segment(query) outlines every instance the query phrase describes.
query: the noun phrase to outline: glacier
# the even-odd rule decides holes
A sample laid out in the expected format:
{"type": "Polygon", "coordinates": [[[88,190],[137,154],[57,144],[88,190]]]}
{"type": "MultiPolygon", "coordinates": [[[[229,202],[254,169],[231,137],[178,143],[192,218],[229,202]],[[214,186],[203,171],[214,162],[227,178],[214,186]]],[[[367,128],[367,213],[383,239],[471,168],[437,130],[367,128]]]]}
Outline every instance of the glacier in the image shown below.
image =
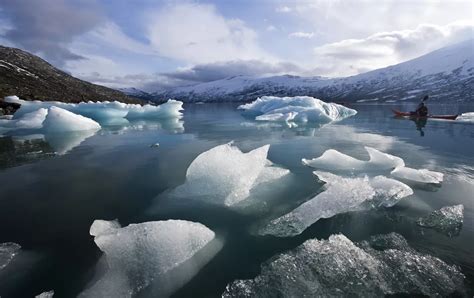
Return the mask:
{"type": "Polygon", "coordinates": [[[426,296],[434,296],[466,295],[464,284],[465,277],[457,266],[447,264],[439,258],[418,252],[410,247],[407,242],[401,235],[394,233],[373,236],[368,240],[355,243],[342,234],[332,235],[326,240],[310,239],[294,249],[274,257],[261,266],[261,273],[253,279],[243,280],[237,280],[227,285],[222,297],[348,297],[354,296],[361,297],[381,297],[389,295],[426,296]]]}
{"type": "Polygon", "coordinates": [[[417,224],[423,227],[432,228],[447,235],[451,237],[459,235],[460,231],[462,227],[464,216],[464,207],[461,203],[460,205],[447,206],[435,211],[424,217],[422,217],[417,220],[417,224]]]}
{"type": "Polygon", "coordinates": [[[355,115],[358,111],[333,103],[327,103],[319,99],[307,96],[285,97],[263,96],[250,103],[238,106],[237,108],[256,115],[255,121],[275,121],[308,123],[315,123],[322,124],[340,120],[355,115]]]}
{"type": "Polygon", "coordinates": [[[188,168],[186,174],[186,180],[184,184],[179,186],[169,194],[173,197],[188,197],[205,200],[212,203],[221,205],[230,206],[236,205],[249,197],[251,191],[261,185],[278,179],[289,174],[289,170],[274,166],[267,158],[267,156],[270,145],[263,146],[246,153],[244,153],[230,143],[214,147],[196,157],[188,168]]]}
{"type": "Polygon", "coordinates": [[[79,297],[130,297],[142,291],[151,291],[158,296],[168,296],[171,292],[191,278],[206,263],[220,250],[223,244],[215,245],[215,233],[202,224],[183,220],[172,220],[148,222],[136,224],[131,224],[122,228],[117,221],[95,220],[91,226],[90,233],[94,238],[94,242],[105,255],[103,259],[99,261],[98,267],[106,267],[105,273],[101,276],[88,288],[81,293],[79,297]]]}
{"type": "Polygon", "coordinates": [[[287,214],[273,220],[258,230],[258,234],[263,235],[272,235],[280,237],[286,237],[295,236],[301,233],[314,223],[323,218],[329,218],[337,214],[373,208],[386,207],[390,207],[394,205],[403,198],[413,194],[413,190],[408,186],[396,180],[381,176],[377,176],[373,178],[364,177],[360,178],[346,178],[325,172],[313,172],[318,178],[326,183],[324,191],[287,214]]]}

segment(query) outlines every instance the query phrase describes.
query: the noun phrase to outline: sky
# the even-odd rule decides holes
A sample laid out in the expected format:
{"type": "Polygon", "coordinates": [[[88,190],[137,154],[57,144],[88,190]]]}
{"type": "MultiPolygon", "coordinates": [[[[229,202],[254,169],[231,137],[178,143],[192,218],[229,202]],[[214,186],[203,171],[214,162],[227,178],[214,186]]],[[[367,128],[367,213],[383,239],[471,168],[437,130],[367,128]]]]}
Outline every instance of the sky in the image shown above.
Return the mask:
{"type": "Polygon", "coordinates": [[[111,87],[136,87],[148,91],[154,91],[164,87],[186,85],[215,80],[237,75],[264,76],[287,74],[306,76],[344,77],[407,61],[447,45],[474,38],[474,1],[454,0],[307,0],[303,1],[273,0],[211,0],[207,1],[97,0],[0,0],[0,44],[20,48],[38,55],[54,65],[79,78],[111,87]]]}

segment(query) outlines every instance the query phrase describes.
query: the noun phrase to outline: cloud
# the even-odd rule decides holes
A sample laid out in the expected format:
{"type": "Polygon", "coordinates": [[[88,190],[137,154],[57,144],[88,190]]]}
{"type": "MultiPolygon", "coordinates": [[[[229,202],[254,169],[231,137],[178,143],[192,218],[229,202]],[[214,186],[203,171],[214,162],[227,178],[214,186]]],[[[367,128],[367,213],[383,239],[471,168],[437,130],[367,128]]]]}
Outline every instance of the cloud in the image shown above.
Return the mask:
{"type": "Polygon", "coordinates": [[[270,32],[275,31],[278,29],[274,26],[272,25],[268,25],[270,26],[267,26],[266,31],[270,32]]]}
{"type": "Polygon", "coordinates": [[[332,76],[344,76],[351,75],[395,64],[412,59],[430,52],[444,46],[471,38],[474,33],[474,26],[471,21],[467,20],[452,23],[444,26],[440,26],[429,24],[423,24],[412,30],[403,30],[377,33],[362,39],[348,39],[333,43],[326,44],[315,48],[314,52],[317,68],[323,75],[332,76]]]}
{"type": "Polygon", "coordinates": [[[192,3],[182,3],[171,6],[166,6],[157,13],[149,17],[148,37],[152,46],[163,56],[191,63],[209,63],[237,59],[262,59],[271,60],[272,56],[263,50],[258,43],[257,33],[251,29],[242,21],[238,19],[227,19],[218,13],[213,5],[192,3]]]}
{"type": "Polygon", "coordinates": [[[288,35],[291,38],[295,38],[312,39],[314,37],[314,33],[312,32],[293,32],[288,35]]]}
{"type": "Polygon", "coordinates": [[[72,41],[75,36],[85,33],[95,27],[102,19],[98,12],[97,6],[95,2],[91,0],[74,1],[56,0],[2,0],[1,7],[5,15],[7,15],[12,27],[4,33],[4,37],[18,46],[41,55],[50,62],[56,65],[63,65],[66,60],[75,60],[83,58],[68,49],[68,44],[72,41]]]}
{"type": "Polygon", "coordinates": [[[288,13],[292,11],[292,9],[290,7],[286,6],[280,6],[276,8],[275,11],[279,13],[288,13]]]}

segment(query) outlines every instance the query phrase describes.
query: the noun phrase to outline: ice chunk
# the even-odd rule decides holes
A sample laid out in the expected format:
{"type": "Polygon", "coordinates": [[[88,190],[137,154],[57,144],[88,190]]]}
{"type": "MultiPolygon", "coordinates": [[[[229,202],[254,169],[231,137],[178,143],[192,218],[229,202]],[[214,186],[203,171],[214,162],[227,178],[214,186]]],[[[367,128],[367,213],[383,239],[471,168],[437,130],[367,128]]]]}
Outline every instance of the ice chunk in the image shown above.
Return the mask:
{"type": "Polygon", "coordinates": [[[16,128],[32,129],[41,128],[44,121],[48,113],[48,109],[41,108],[37,110],[23,115],[20,119],[17,120],[15,124],[16,128]]]}
{"type": "Polygon", "coordinates": [[[252,280],[237,280],[227,285],[222,297],[349,297],[353,296],[364,297],[381,297],[389,295],[403,295],[448,296],[454,294],[465,295],[464,276],[456,266],[451,266],[436,257],[422,254],[410,248],[401,236],[394,234],[376,236],[377,239],[358,244],[354,243],[343,235],[331,235],[328,240],[311,239],[305,242],[297,248],[273,258],[261,266],[261,274],[252,280]],[[390,247],[385,249],[381,245],[377,245],[381,242],[390,247]]]}
{"type": "Polygon", "coordinates": [[[15,256],[19,253],[21,246],[15,243],[9,242],[5,243],[0,243],[0,270],[1,270],[7,266],[15,256]]]}
{"type": "Polygon", "coordinates": [[[442,182],[444,175],[441,173],[433,171],[430,171],[426,169],[415,169],[407,167],[396,167],[391,173],[392,176],[400,179],[420,183],[425,183],[438,184],[442,182]]]}
{"type": "Polygon", "coordinates": [[[213,148],[199,155],[191,164],[187,170],[185,184],[178,187],[171,193],[172,196],[183,197],[196,197],[203,198],[217,204],[223,204],[227,206],[231,206],[240,202],[248,197],[251,190],[258,185],[264,182],[277,179],[289,173],[288,170],[272,166],[267,159],[267,155],[269,148],[269,144],[245,153],[241,152],[238,148],[228,144],[224,144],[213,148]]]}
{"type": "Polygon", "coordinates": [[[52,298],[54,295],[54,291],[52,290],[50,291],[44,292],[40,294],[35,296],[35,298],[52,298]]]}
{"type": "Polygon", "coordinates": [[[82,102],[75,105],[70,108],[71,111],[77,114],[99,121],[107,120],[117,118],[124,118],[128,113],[127,104],[122,103],[118,102],[86,102],[88,103],[82,102]]]}
{"type": "Polygon", "coordinates": [[[183,102],[171,99],[164,103],[158,106],[146,105],[142,106],[138,105],[127,105],[127,108],[129,111],[126,117],[129,119],[138,119],[136,118],[145,119],[155,119],[178,118],[182,116],[182,109],[183,102]]]}
{"type": "Polygon", "coordinates": [[[48,132],[61,132],[72,131],[93,130],[97,130],[101,128],[99,124],[93,120],[80,115],[75,114],[66,110],[53,106],[49,110],[47,115],[43,123],[43,129],[48,132]]]}
{"type": "Polygon", "coordinates": [[[429,214],[428,216],[417,219],[417,224],[423,227],[432,228],[448,235],[449,236],[454,236],[459,235],[460,231],[462,227],[464,216],[464,207],[461,203],[460,205],[448,206],[444,207],[429,214]]]}
{"type": "Polygon", "coordinates": [[[255,120],[266,121],[288,121],[301,122],[324,123],[340,120],[355,115],[358,111],[337,104],[325,102],[315,98],[306,96],[286,97],[264,96],[253,102],[239,106],[238,108],[258,115],[255,120]]]}
{"type": "MultiPolygon", "coordinates": [[[[157,280],[166,280],[170,282],[176,282],[173,277],[170,281],[165,278],[166,273],[173,274],[175,269],[190,260],[210,243],[215,237],[215,233],[200,223],[178,220],[173,220],[149,222],[134,224],[121,228],[116,221],[110,222],[99,220],[92,224],[90,233],[95,236],[94,242],[105,254],[108,269],[104,276],[82,294],[82,296],[99,297],[116,297],[131,296],[145,289],[157,280]]],[[[199,267],[204,264],[192,261],[191,265],[199,267]]],[[[205,258],[207,262],[217,251],[213,251],[210,255],[205,258]]],[[[157,286],[165,287],[164,283],[157,286]]]]}
{"type": "Polygon", "coordinates": [[[385,207],[391,207],[403,198],[413,193],[412,189],[406,185],[398,181],[381,176],[369,179],[368,177],[360,178],[345,178],[324,172],[314,172],[322,181],[326,182],[326,190],[316,196],[312,199],[304,203],[292,211],[274,220],[259,230],[259,234],[266,235],[268,234],[280,237],[294,236],[300,234],[307,228],[322,218],[329,218],[337,214],[372,208],[385,207]]]}
{"type": "Polygon", "coordinates": [[[302,159],[303,164],[316,168],[333,171],[367,171],[390,170],[399,167],[404,166],[404,161],[399,157],[384,153],[374,148],[368,147],[366,146],[365,148],[369,155],[369,160],[365,161],[357,159],[333,149],[330,149],[324,152],[322,156],[310,160],[302,159]]]}
{"type": "Polygon", "coordinates": [[[474,112],[470,112],[466,113],[463,113],[457,117],[455,121],[457,122],[461,122],[474,123],[474,112]]]}

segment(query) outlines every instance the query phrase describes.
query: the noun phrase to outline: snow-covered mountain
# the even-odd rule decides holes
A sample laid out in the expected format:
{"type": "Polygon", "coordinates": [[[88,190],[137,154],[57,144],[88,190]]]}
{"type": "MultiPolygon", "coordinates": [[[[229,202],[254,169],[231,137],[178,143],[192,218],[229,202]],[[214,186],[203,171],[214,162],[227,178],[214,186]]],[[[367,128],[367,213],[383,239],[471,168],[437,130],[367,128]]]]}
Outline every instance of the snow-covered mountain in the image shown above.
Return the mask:
{"type": "Polygon", "coordinates": [[[345,78],[300,77],[287,75],[262,78],[239,76],[188,86],[159,91],[151,94],[155,100],[162,100],[172,98],[187,102],[210,101],[251,101],[261,96],[295,96],[306,95],[316,97],[328,101],[386,102],[414,100],[425,94],[429,94],[433,100],[447,102],[474,102],[474,39],[473,39],[437,50],[415,59],[392,66],[345,78]]]}

